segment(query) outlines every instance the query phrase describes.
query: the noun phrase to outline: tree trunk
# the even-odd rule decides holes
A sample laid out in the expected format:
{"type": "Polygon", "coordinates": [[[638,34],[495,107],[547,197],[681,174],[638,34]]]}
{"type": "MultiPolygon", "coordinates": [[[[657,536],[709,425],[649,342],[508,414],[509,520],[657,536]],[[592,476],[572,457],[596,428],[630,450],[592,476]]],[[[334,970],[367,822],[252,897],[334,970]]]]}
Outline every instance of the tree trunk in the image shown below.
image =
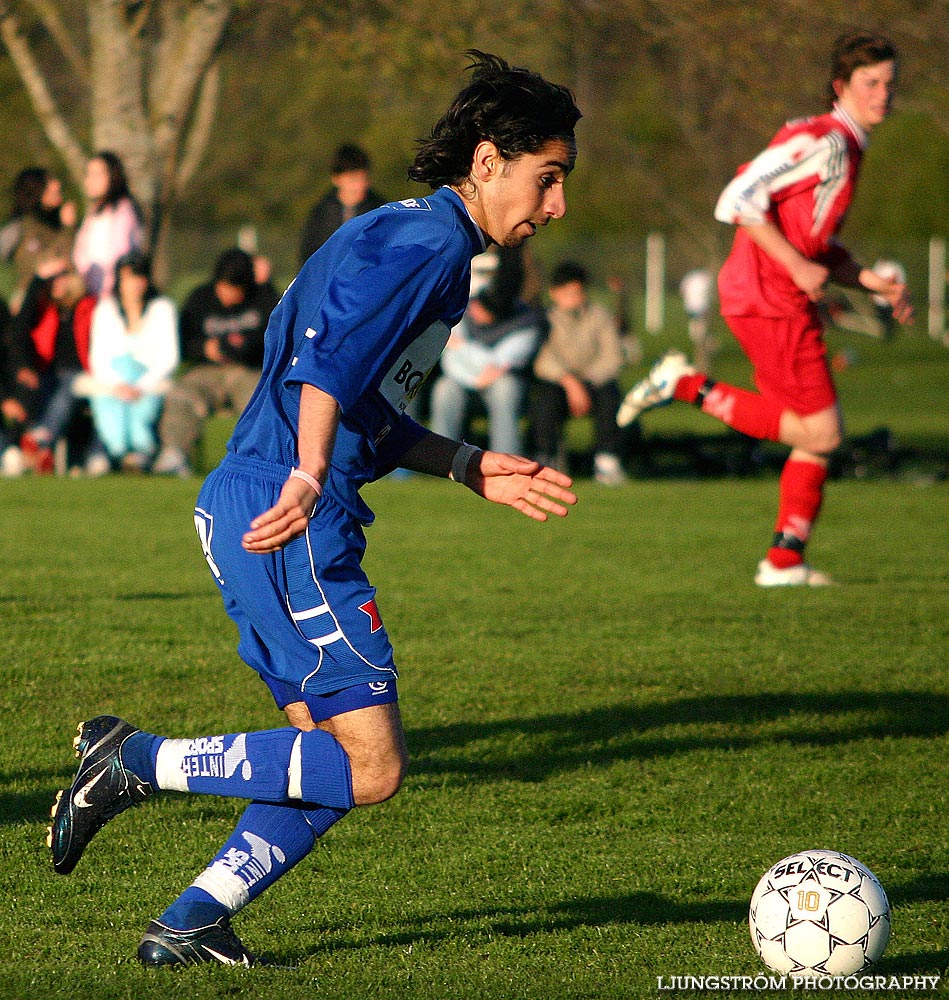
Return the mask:
{"type": "Polygon", "coordinates": [[[144,213],[155,256],[155,277],[167,276],[167,221],[172,207],[182,195],[205,150],[214,121],[219,84],[217,56],[222,37],[235,5],[235,0],[155,0],[136,4],[125,0],[84,0],[89,42],[88,56],[77,46],[66,19],[76,13],[71,0],[32,0],[27,4],[0,0],[0,33],[49,141],[62,157],[74,181],[80,185],[87,158],[98,150],[113,150],[123,161],[131,188],[144,213]],[[71,91],[83,95],[79,106],[62,107],[54,95],[49,79],[23,27],[26,5],[38,20],[72,72],[71,91]],[[89,121],[88,143],[82,142],[74,133],[83,117],[89,121]]]}

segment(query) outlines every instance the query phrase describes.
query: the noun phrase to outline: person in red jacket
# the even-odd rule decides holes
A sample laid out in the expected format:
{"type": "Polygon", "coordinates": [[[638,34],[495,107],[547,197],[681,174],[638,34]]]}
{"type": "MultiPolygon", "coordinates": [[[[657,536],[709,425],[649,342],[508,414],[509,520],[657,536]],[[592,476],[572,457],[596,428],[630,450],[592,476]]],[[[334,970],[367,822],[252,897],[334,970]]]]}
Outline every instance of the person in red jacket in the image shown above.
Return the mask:
{"type": "Polygon", "coordinates": [[[680,352],[668,352],[627,395],[616,417],[621,426],[631,422],[643,411],[676,399],[691,403],[747,436],[784,443],[792,448],[780,477],[780,501],[771,547],[758,566],[755,581],[759,586],[826,586],[832,579],[808,566],[803,553],[822,504],[829,457],[839,445],[843,434],[836,389],[829,369],[818,306],[829,280],[879,295],[892,306],[896,321],[911,322],[912,310],[905,285],[859,265],[835,238],[850,205],[869,132],[887,117],[896,78],[897,51],[887,37],[857,32],[836,39],[828,95],[833,109],[825,115],[788,122],[764,151],[742,169],[721,194],[714,216],[737,227],[733,248],[718,277],[721,312],[752,364],[757,394],[714,380],[697,371],[680,352]]]}
{"type": "Polygon", "coordinates": [[[81,373],[89,370],[89,354],[91,319],[96,302],[95,296],[89,294],[82,278],[71,264],[62,260],[52,260],[41,264],[28,288],[21,308],[10,327],[9,362],[29,429],[21,438],[21,448],[35,471],[52,472],[52,447],[67,431],[81,397],[74,395],[74,383],[81,373]]]}

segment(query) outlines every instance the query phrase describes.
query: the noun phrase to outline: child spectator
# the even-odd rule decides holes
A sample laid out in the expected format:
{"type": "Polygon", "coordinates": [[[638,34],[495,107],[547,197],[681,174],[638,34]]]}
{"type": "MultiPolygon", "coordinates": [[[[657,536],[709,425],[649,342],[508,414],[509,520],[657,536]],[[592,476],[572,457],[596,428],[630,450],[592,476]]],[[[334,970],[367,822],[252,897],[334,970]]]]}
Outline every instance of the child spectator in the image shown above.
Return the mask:
{"type": "Polygon", "coordinates": [[[544,323],[542,312],[527,304],[521,298],[524,275],[523,257],[517,248],[500,248],[492,252],[498,255],[498,263],[486,285],[471,298],[462,320],[453,330],[441,360],[442,373],[433,387],[431,397],[431,428],[436,434],[455,439],[462,438],[467,421],[469,404],[473,398],[480,398],[488,413],[488,434],[491,450],[523,454],[523,437],[520,424],[525,411],[530,365],[541,341],[544,323]]]}
{"type": "Polygon", "coordinates": [[[9,360],[8,341],[8,328],[10,321],[10,312],[5,300],[0,297],[0,477],[15,477],[23,474],[26,469],[25,462],[18,443],[25,429],[26,411],[17,396],[16,378],[9,360]]]}
{"type": "MultiPolygon", "coordinates": [[[[41,265],[28,288],[20,311],[11,323],[10,362],[16,383],[22,391],[25,415],[34,417],[30,428],[20,440],[23,451],[34,472],[53,472],[53,445],[67,434],[81,398],[75,392],[76,379],[84,372],[88,372],[91,319],[96,300],[87,290],[81,277],[65,260],[53,260],[41,265]]],[[[109,470],[102,453],[92,448],[87,458],[87,473],[98,474],[109,470]]]]}
{"type": "Polygon", "coordinates": [[[330,169],[332,188],[312,208],[305,222],[301,236],[299,256],[301,265],[344,223],[355,217],[379,207],[385,203],[384,198],[371,187],[371,160],[362,147],[352,144],[344,144],[335,151],[330,169]]]}

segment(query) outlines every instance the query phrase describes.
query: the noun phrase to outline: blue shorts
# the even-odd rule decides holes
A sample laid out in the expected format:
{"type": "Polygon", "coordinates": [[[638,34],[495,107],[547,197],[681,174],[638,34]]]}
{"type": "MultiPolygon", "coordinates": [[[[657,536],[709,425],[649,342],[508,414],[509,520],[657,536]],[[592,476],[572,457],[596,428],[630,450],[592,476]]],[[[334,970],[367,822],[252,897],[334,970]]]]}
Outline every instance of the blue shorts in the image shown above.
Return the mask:
{"type": "Polygon", "coordinates": [[[290,685],[285,685],[281,682],[264,678],[278,707],[282,710],[290,703],[303,701],[309,710],[312,720],[317,723],[344,713],[376,705],[391,703],[398,701],[397,684],[395,680],[372,681],[328,694],[301,693],[290,685]]]}
{"type": "Polygon", "coordinates": [[[289,471],[282,467],[230,455],[206,478],[195,508],[195,526],[211,571],[220,588],[226,611],[239,630],[238,655],[267,682],[279,706],[309,695],[322,696],[398,678],[391,645],[376,605],[375,593],[360,565],[366,544],[361,523],[328,496],[323,496],[305,534],[275,553],[262,555],[245,551],[240,542],[252,519],[275,504],[289,471]]]}

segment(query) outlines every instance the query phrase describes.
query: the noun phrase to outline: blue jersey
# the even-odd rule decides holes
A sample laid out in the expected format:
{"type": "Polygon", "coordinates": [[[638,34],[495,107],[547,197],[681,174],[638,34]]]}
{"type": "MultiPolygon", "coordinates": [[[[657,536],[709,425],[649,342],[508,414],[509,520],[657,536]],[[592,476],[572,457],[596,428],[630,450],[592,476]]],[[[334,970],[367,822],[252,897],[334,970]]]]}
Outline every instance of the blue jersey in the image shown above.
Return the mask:
{"type": "Polygon", "coordinates": [[[485,250],[484,239],[456,192],[444,187],[428,197],[387,204],[344,225],[307,261],[272,313],[265,335],[265,355],[261,379],[227,446],[230,454],[290,468],[298,464],[296,437],[302,384],[310,384],[330,394],[340,406],[340,423],[324,493],[366,524],[373,515],[358,493],[361,486],[396,467],[400,456],[428,432],[403,412],[437,361],[468,302],[471,258],[485,250]]]}

